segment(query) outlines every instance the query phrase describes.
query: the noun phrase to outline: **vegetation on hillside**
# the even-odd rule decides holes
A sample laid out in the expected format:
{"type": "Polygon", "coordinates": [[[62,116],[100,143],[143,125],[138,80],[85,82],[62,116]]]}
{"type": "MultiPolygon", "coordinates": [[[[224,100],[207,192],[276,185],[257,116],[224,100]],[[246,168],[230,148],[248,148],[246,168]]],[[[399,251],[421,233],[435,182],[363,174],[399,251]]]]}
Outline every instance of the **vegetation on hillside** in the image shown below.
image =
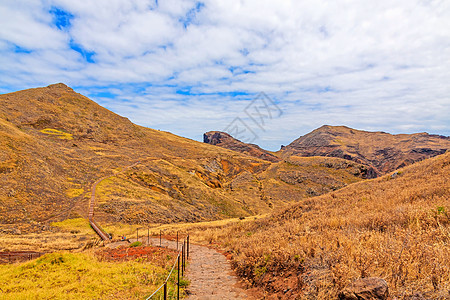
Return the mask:
{"type": "Polygon", "coordinates": [[[450,285],[450,152],[413,165],[377,179],[353,184],[341,190],[303,201],[286,210],[263,219],[212,229],[203,230],[199,233],[206,241],[219,243],[231,252],[233,264],[237,272],[253,286],[263,289],[267,294],[276,294],[282,299],[332,299],[346,285],[358,278],[375,276],[384,278],[388,283],[391,295],[403,299],[418,293],[428,299],[449,299],[450,285]]]}

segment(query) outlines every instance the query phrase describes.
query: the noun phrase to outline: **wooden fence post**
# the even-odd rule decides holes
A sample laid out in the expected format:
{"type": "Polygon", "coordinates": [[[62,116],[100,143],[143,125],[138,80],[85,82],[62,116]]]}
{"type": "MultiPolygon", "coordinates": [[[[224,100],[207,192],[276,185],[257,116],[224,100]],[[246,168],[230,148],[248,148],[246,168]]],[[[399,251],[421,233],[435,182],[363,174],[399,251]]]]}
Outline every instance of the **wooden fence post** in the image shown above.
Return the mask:
{"type": "Polygon", "coordinates": [[[178,275],[177,288],[177,300],[181,299],[180,298],[180,254],[178,254],[178,259],[177,257],[178,263],[177,261],[178,265],[178,272],[177,277],[178,275]]]}
{"type": "Polygon", "coordinates": [[[189,258],[189,242],[190,244],[189,238],[189,234],[187,237],[187,261],[189,258]]]}
{"type": "Polygon", "coordinates": [[[182,249],[182,254],[181,258],[182,260],[181,264],[182,276],[184,276],[184,244],[183,242],[182,249]]]}
{"type": "Polygon", "coordinates": [[[164,284],[164,300],[168,299],[167,298],[167,280],[164,284]]]}

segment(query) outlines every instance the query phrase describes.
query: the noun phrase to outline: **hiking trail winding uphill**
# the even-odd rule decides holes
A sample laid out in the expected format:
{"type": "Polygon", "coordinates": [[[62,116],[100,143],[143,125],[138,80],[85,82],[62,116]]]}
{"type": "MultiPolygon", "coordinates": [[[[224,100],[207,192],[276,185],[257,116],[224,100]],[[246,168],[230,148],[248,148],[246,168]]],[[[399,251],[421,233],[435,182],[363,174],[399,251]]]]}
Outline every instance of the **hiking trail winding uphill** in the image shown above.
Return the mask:
{"type": "MultiPolygon", "coordinates": [[[[242,299],[255,299],[246,294],[245,290],[239,286],[239,282],[237,277],[233,272],[230,264],[224,255],[208,247],[190,244],[189,261],[186,272],[186,277],[190,280],[190,284],[187,289],[187,297],[184,299],[193,300],[209,300],[242,299]]],[[[166,246],[170,248],[177,249],[175,241],[162,240],[162,246],[166,246]]],[[[159,245],[159,239],[150,239],[154,245],[159,245]]]]}

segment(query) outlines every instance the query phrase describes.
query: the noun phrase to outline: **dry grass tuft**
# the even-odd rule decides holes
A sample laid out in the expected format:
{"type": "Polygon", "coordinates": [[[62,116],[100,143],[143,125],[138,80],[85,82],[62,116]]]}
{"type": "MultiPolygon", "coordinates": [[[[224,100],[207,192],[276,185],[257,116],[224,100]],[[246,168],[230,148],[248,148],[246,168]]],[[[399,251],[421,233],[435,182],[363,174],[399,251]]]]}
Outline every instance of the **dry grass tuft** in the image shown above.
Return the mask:
{"type": "Polygon", "coordinates": [[[73,135],[69,133],[68,133],[55,129],[46,128],[46,129],[41,130],[39,131],[45,134],[52,135],[60,139],[71,140],[73,139],[73,135]]]}

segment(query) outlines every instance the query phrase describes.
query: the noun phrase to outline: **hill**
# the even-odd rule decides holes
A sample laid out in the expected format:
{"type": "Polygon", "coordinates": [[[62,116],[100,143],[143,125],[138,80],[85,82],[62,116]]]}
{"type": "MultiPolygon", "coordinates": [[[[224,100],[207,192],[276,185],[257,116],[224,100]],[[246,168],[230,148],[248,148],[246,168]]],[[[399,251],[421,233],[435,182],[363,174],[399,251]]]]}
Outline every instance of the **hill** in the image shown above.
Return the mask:
{"type": "Polygon", "coordinates": [[[267,218],[200,233],[206,240],[221,243],[230,253],[236,271],[254,287],[264,291],[264,296],[280,299],[336,299],[339,291],[354,280],[363,277],[381,277],[387,281],[391,297],[398,299],[448,299],[450,287],[450,197],[450,151],[442,155],[419,162],[382,177],[353,184],[334,192],[305,200],[267,218]]]}
{"type": "Polygon", "coordinates": [[[303,156],[315,156],[338,157],[364,164],[373,169],[368,177],[374,177],[382,175],[421,160],[441,154],[450,148],[450,138],[445,136],[431,135],[426,133],[404,134],[393,135],[385,132],[370,132],[353,129],[343,126],[329,126],[325,125],[297,139],[282,149],[279,153],[281,157],[288,157],[292,155],[303,156]]]}
{"type": "Polygon", "coordinates": [[[137,224],[201,221],[266,213],[277,207],[282,207],[289,203],[339,188],[362,179],[357,164],[324,163],[323,159],[310,158],[296,163],[267,161],[249,155],[180,137],[172,134],[135,125],[127,119],[109,111],[63,84],[55,84],[47,87],[37,88],[0,95],[0,224],[4,228],[25,226],[29,230],[40,230],[44,224],[69,218],[86,217],[92,184],[100,178],[111,175],[118,174],[101,182],[97,187],[97,198],[96,218],[102,222],[121,222],[137,224]],[[328,179],[322,180],[325,173],[328,179]]]}
{"type": "Polygon", "coordinates": [[[2,146],[1,180],[2,184],[0,219],[1,223],[40,222],[80,215],[85,215],[91,186],[96,179],[113,174],[123,168],[139,161],[138,165],[118,176],[101,183],[98,188],[99,210],[97,217],[124,222],[166,222],[170,221],[211,219],[264,212],[270,209],[267,205],[249,197],[247,209],[235,201],[234,197],[223,191],[221,176],[233,176],[243,171],[254,172],[266,168],[265,162],[241,156],[228,150],[219,151],[211,146],[196,142],[167,133],[135,125],[128,120],[111,112],[62,84],[56,84],[48,87],[26,90],[0,96],[0,110],[2,146]]]}

